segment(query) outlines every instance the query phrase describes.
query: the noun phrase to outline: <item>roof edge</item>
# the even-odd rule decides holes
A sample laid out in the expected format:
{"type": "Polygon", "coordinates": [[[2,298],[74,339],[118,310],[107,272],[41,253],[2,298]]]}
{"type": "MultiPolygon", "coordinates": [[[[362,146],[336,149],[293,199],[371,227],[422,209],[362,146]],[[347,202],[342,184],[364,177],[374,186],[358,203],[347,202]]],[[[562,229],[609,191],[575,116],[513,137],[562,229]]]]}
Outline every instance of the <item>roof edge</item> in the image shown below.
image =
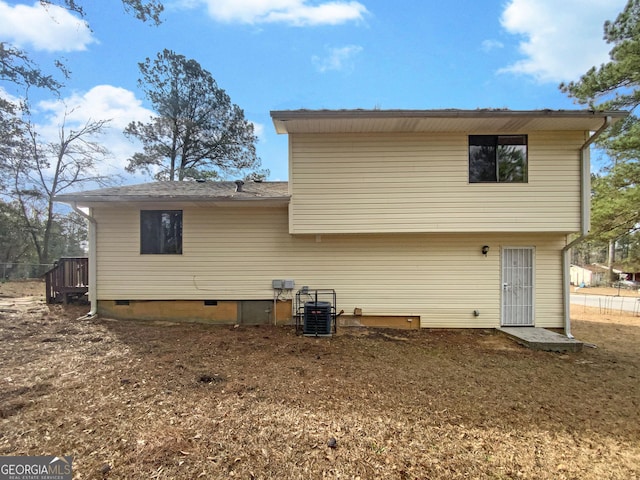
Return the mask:
{"type": "Polygon", "coordinates": [[[207,204],[226,202],[241,203],[286,203],[290,201],[290,195],[288,191],[288,182],[284,181],[264,182],[248,182],[239,184],[235,181],[203,182],[174,182],[150,182],[74,192],[63,193],[54,197],[54,201],[63,203],[76,204],[112,203],[116,202],[157,203],[183,202],[207,204]]]}
{"type": "Polygon", "coordinates": [[[379,109],[350,109],[334,110],[324,109],[314,110],[308,109],[286,110],[271,110],[270,114],[273,120],[279,120],[313,118],[319,119],[360,118],[365,117],[380,118],[480,118],[489,116],[498,117],[546,116],[563,117],[589,116],[600,117],[612,116],[618,118],[623,118],[629,115],[628,111],[621,110],[603,111],[587,109],[575,110],[555,110],[551,109],[527,110],[493,109],[488,108],[471,110],[459,109],[430,109],[426,110],[394,109],[383,110],[379,109]]]}
{"type": "Polygon", "coordinates": [[[144,203],[148,202],[161,203],[175,203],[182,202],[205,203],[234,202],[280,202],[285,203],[290,201],[291,195],[281,196],[257,197],[232,197],[228,196],[210,197],[205,198],[196,196],[164,195],[104,195],[100,196],[67,194],[54,197],[54,201],[64,203],[86,203],[125,202],[137,202],[144,203]]]}
{"type": "MultiPolygon", "coordinates": [[[[317,133],[322,131],[321,125],[327,126],[334,122],[352,122],[350,131],[372,131],[372,122],[379,127],[385,121],[394,121],[449,120],[472,121],[481,122],[488,119],[506,121],[529,120],[562,120],[579,122],[587,120],[592,121],[609,117],[615,122],[628,116],[629,112],[621,110],[604,111],[592,110],[553,110],[549,109],[533,110],[485,109],[466,110],[454,109],[419,110],[405,110],[401,109],[383,110],[374,109],[370,110],[361,109],[347,110],[313,110],[302,109],[298,110],[275,110],[270,113],[276,132],[282,134],[293,133],[301,125],[313,125],[317,133]],[[353,128],[354,124],[360,124],[362,129],[353,128]]],[[[384,131],[401,131],[392,129],[384,131]]],[[[401,125],[407,125],[404,121],[401,125]]],[[[406,131],[415,131],[411,129],[406,131]]]]}

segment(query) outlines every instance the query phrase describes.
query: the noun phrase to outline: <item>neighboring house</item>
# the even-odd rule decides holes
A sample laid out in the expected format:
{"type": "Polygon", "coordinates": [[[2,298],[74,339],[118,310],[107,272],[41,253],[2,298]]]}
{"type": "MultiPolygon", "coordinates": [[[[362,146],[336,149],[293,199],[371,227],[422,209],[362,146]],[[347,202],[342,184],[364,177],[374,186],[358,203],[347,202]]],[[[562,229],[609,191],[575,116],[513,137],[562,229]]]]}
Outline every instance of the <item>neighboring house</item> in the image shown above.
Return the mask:
{"type": "Polygon", "coordinates": [[[620,264],[618,264],[616,269],[614,266],[613,272],[618,274],[618,279],[631,282],[640,282],[640,273],[637,269],[632,266],[620,264]]]}
{"type": "Polygon", "coordinates": [[[592,264],[594,265],[587,265],[581,266],[575,265],[571,265],[570,270],[571,284],[580,287],[592,287],[606,285],[608,282],[608,268],[600,265],[592,264]]]}
{"type": "Polygon", "coordinates": [[[90,209],[92,310],[117,318],[163,318],[229,322],[292,321],[292,297],[303,285],[313,289],[335,289],[338,310],[345,310],[344,321],[358,324],[409,327],[493,327],[516,325],[569,329],[569,236],[577,231],[585,235],[589,227],[589,145],[604,127],[626,116],[625,112],[471,110],[408,111],[360,110],[271,112],[276,130],[289,138],[289,182],[247,182],[239,192],[234,182],[162,183],[118,187],[58,196],[57,200],[90,209]],[[295,281],[294,289],[285,288],[277,279],[295,281]]]}
{"type": "Polygon", "coordinates": [[[610,281],[609,266],[594,263],[589,265],[579,266],[575,265],[571,265],[571,284],[578,286],[590,287],[601,286],[609,286],[613,283],[620,281],[633,282],[637,282],[640,277],[640,275],[631,271],[624,270],[625,266],[617,266],[620,268],[613,268],[614,280],[610,281]]]}

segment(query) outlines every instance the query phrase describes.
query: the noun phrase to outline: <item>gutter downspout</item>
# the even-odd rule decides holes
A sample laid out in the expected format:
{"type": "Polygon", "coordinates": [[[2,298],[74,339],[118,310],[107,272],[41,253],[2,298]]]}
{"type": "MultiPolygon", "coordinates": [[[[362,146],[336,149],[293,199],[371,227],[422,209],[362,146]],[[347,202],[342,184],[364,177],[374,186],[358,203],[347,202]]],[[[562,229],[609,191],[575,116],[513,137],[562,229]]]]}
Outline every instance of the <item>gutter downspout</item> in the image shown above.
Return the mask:
{"type": "Polygon", "coordinates": [[[581,230],[579,236],[564,247],[562,251],[563,283],[564,317],[564,332],[567,337],[572,339],[570,320],[570,262],[569,253],[571,248],[583,241],[589,233],[590,227],[590,205],[591,189],[590,166],[590,154],[589,149],[591,145],[612,123],[612,116],[606,116],[603,125],[592,135],[585,142],[580,149],[581,177],[581,230]]]}
{"type": "Polygon", "coordinates": [[[79,208],[75,202],[71,204],[73,210],[84,218],[89,222],[89,289],[88,294],[91,307],[89,312],[81,318],[88,319],[95,317],[97,314],[97,297],[96,293],[97,283],[97,265],[96,242],[97,237],[96,233],[97,229],[97,222],[92,215],[92,210],[89,208],[89,214],[86,213],[79,208]]]}

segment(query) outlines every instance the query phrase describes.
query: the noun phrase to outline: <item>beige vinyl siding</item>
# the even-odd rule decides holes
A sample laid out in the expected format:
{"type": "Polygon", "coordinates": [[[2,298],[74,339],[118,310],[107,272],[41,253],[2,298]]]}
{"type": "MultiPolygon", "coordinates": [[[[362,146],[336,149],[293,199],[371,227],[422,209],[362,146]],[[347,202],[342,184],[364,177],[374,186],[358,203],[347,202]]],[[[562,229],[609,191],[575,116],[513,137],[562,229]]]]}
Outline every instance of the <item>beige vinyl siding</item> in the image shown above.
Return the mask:
{"type": "Polygon", "coordinates": [[[295,234],[331,233],[432,232],[572,232],[579,229],[580,197],[580,173],[579,150],[585,138],[584,132],[542,132],[528,134],[528,183],[468,183],[468,135],[462,133],[440,134],[334,134],[328,135],[290,134],[290,189],[292,194],[290,232],[295,234]]]}
{"type": "Polygon", "coordinates": [[[273,298],[271,279],[294,279],[297,289],[305,285],[314,288],[333,288],[337,291],[338,309],[350,315],[357,306],[365,315],[420,315],[422,327],[497,327],[500,322],[501,267],[500,256],[501,246],[536,246],[536,302],[537,325],[558,327],[562,325],[560,249],[566,244],[563,235],[481,234],[375,234],[353,235],[289,235],[287,208],[217,207],[202,207],[172,205],[161,208],[183,209],[183,255],[140,255],[139,250],[139,207],[116,208],[96,207],[94,213],[98,226],[97,300],[244,300],[273,298]],[[492,248],[486,258],[481,253],[482,244],[492,248]],[[479,317],[472,316],[475,309],[482,313],[479,317]]]}

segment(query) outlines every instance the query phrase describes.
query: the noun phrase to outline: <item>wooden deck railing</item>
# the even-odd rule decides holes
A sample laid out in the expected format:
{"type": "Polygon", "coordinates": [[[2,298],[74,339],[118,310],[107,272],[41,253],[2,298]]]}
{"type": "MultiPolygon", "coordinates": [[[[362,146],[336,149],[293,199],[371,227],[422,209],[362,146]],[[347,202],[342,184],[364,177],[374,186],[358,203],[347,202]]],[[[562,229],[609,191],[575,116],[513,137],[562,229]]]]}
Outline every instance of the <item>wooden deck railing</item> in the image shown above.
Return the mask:
{"type": "Polygon", "coordinates": [[[88,258],[84,257],[68,257],[61,259],[54,263],[54,267],[45,273],[47,303],[67,303],[73,298],[81,297],[88,292],[88,258]]]}

